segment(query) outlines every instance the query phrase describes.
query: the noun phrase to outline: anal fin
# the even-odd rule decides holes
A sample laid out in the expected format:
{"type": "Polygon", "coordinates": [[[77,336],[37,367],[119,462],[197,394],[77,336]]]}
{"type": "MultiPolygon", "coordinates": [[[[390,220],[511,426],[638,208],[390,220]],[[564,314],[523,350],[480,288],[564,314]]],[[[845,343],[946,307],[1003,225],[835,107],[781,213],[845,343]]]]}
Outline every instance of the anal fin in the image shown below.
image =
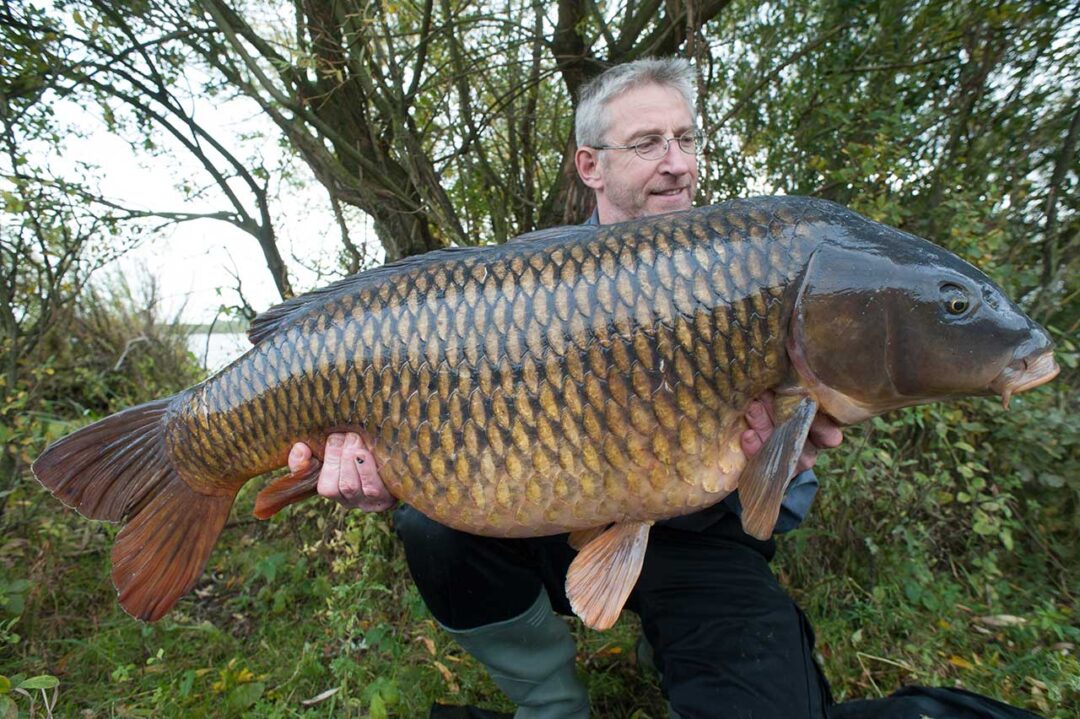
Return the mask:
{"type": "Polygon", "coordinates": [[[589,542],[571,563],[566,580],[566,592],[572,608],[587,626],[603,631],[614,625],[640,574],[647,545],[649,532],[652,522],[637,521],[617,523],[589,542]]]}
{"type": "Polygon", "coordinates": [[[744,531],[760,540],[766,540],[771,536],[778,518],[785,491],[792,478],[814,417],[817,411],[817,402],[809,397],[802,397],[787,415],[786,419],[776,427],[763,447],[749,460],[740,477],[738,490],[742,511],[741,518],[744,531]]]}
{"type": "Polygon", "coordinates": [[[297,503],[317,494],[317,485],[321,463],[313,459],[306,470],[299,473],[290,474],[277,478],[264,488],[257,494],[253,514],[259,519],[264,520],[268,519],[282,509],[292,504],[297,503]]]}

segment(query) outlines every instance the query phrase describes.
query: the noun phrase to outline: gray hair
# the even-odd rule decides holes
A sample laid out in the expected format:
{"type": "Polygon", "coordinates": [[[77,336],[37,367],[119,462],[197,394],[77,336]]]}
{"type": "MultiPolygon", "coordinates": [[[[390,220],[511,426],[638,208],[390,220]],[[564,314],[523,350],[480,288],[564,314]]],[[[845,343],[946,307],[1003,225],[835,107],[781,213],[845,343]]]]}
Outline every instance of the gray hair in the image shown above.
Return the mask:
{"type": "Polygon", "coordinates": [[[604,135],[608,132],[607,104],[624,93],[645,85],[654,84],[675,89],[683,96],[692,116],[696,116],[695,108],[696,88],[694,72],[689,62],[684,58],[642,59],[612,67],[581,87],[575,121],[575,134],[578,147],[604,144],[604,135]]]}

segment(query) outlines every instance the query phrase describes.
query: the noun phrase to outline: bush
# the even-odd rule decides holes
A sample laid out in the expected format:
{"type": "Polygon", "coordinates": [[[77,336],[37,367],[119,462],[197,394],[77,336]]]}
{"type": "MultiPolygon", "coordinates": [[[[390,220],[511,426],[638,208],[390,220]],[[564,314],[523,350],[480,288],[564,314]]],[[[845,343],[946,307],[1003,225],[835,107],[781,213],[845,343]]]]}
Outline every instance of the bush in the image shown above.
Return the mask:
{"type": "Polygon", "coordinates": [[[1068,373],[1052,385],[1013,399],[1010,412],[986,399],[908,409],[849,430],[844,450],[831,453],[818,463],[822,490],[805,527],[783,539],[777,565],[786,583],[817,627],[819,650],[833,687],[844,697],[882,696],[907,683],[961,686],[1057,717],[1078,698],[1076,647],[1080,645],[1080,630],[1075,616],[1080,483],[1080,424],[1073,373],[1068,373]]]}
{"type": "MultiPolygon", "coordinates": [[[[136,404],[173,393],[202,379],[202,371],[187,347],[187,331],[177,317],[163,319],[155,281],[145,274],[135,289],[119,273],[100,286],[87,286],[76,303],[58,308],[29,356],[15,357],[15,381],[0,394],[0,444],[4,445],[5,461],[0,467],[0,491],[10,491],[19,475],[47,442],[67,433],[75,426],[136,404]]],[[[8,353],[9,344],[0,348],[8,353]]]]}

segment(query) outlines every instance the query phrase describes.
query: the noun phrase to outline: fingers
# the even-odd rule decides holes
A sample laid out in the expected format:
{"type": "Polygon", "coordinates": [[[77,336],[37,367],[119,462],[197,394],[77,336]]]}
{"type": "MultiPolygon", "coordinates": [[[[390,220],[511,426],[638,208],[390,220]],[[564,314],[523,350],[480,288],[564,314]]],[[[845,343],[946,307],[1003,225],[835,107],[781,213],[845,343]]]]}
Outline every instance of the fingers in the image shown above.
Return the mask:
{"type": "Polygon", "coordinates": [[[339,488],[339,480],[341,469],[341,457],[345,439],[344,434],[336,433],[328,436],[324,449],[323,466],[320,472],[317,485],[317,492],[322,496],[340,502],[343,497],[339,488]]]}
{"type": "Polygon", "coordinates": [[[766,439],[771,434],[774,427],[772,418],[769,412],[770,407],[766,399],[755,399],[750,404],[747,409],[745,414],[747,423],[751,430],[763,435],[766,439]]]}
{"type": "Polygon", "coordinates": [[[834,448],[840,445],[843,439],[843,433],[837,424],[830,418],[824,414],[818,413],[812,422],[804,448],[799,460],[797,467],[799,473],[815,466],[821,450],[834,448]]]}
{"type": "Polygon", "coordinates": [[[748,427],[740,436],[741,447],[747,458],[752,457],[760,450],[771,435],[773,430],[773,422],[769,412],[771,401],[771,393],[766,393],[760,398],[752,401],[745,412],[745,417],[748,427]]]}
{"type": "Polygon", "coordinates": [[[355,499],[359,496],[363,496],[360,478],[355,462],[356,451],[363,446],[359,436],[354,433],[336,433],[328,436],[324,451],[323,465],[318,482],[318,491],[320,495],[334,500],[346,506],[352,506],[355,499]]]}
{"type": "Polygon", "coordinates": [[[367,511],[382,511],[393,507],[396,503],[396,498],[392,496],[383,483],[378,473],[377,463],[373,455],[364,447],[357,455],[355,461],[358,471],[361,484],[362,498],[355,506],[367,511]]]}
{"type": "Polygon", "coordinates": [[[839,426],[829,417],[819,412],[815,417],[812,423],[808,437],[808,442],[813,443],[818,449],[828,449],[837,447],[843,442],[843,433],[839,426]]]}
{"type": "Polygon", "coordinates": [[[796,465],[796,475],[814,467],[816,463],[820,451],[819,448],[808,441],[804,445],[803,450],[796,465]]]}
{"type": "MultiPolygon", "coordinates": [[[[754,400],[748,405],[745,416],[748,427],[740,436],[740,442],[744,453],[748,458],[754,456],[764,445],[773,432],[774,420],[771,414],[773,393],[766,392],[759,398],[754,400]]],[[[812,422],[808,437],[796,467],[798,473],[814,467],[821,450],[837,447],[843,441],[843,434],[838,425],[826,415],[818,413],[812,422]]]]}
{"type": "Polygon", "coordinates": [[[331,499],[349,508],[356,508],[366,511],[381,511],[391,507],[397,502],[383,484],[378,474],[377,462],[357,433],[334,433],[328,436],[324,452],[323,466],[318,479],[318,491],[320,495],[331,499]]]}

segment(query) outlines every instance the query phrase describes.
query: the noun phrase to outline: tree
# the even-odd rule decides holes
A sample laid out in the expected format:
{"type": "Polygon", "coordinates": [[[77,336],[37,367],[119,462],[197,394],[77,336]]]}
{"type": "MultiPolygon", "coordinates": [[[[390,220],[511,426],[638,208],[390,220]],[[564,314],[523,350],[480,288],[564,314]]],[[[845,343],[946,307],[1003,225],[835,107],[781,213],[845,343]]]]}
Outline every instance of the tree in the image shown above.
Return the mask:
{"type": "MultiPolygon", "coordinates": [[[[359,207],[374,218],[389,259],[446,245],[498,241],[533,227],[580,218],[584,199],[570,190],[570,108],[580,84],[609,64],[649,54],[669,54],[719,12],[726,3],[706,3],[692,13],[681,3],[648,2],[627,12],[619,22],[600,15],[596,5],[578,0],[561,1],[553,28],[542,3],[508,2],[502,12],[450,0],[395,4],[393,14],[382,2],[304,2],[277,28],[223,0],[199,2],[204,15],[193,23],[188,37],[214,38],[201,44],[203,58],[233,85],[257,101],[311,166],[335,200],[359,207]],[[593,45],[607,42],[606,57],[599,57],[593,45]],[[554,76],[562,79],[562,87],[552,86],[554,76]]],[[[171,27],[182,21],[184,7],[161,8],[162,21],[171,27]]]]}
{"type": "MultiPolygon", "coordinates": [[[[7,3],[0,11],[9,61],[4,70],[0,92],[6,103],[11,132],[31,133],[34,140],[47,143],[56,152],[63,146],[62,132],[73,132],[69,126],[60,130],[51,104],[60,99],[80,103],[87,108],[97,108],[106,127],[143,151],[163,157],[179,148],[193,158],[204,171],[203,179],[185,183],[186,192],[191,199],[206,195],[208,185],[213,187],[229,209],[207,212],[129,209],[122,203],[90,190],[84,183],[65,182],[70,192],[81,194],[86,204],[110,207],[115,220],[158,218],[170,223],[209,218],[230,222],[257,240],[278,291],[284,299],[294,293],[276,241],[267,189],[268,169],[256,160],[240,157],[195,117],[192,98],[183,93],[184,72],[192,56],[174,34],[158,32],[138,22],[137,18],[115,5],[99,3],[82,7],[76,2],[67,17],[53,16],[29,4],[7,3]],[[47,116],[54,130],[49,134],[32,131],[47,116]]],[[[213,91],[210,84],[200,90],[213,91]]]]}
{"type": "MultiPolygon", "coordinates": [[[[1035,300],[1036,314],[1066,329],[1080,320],[1075,303],[1061,301],[1077,295],[1076,268],[1080,211],[1076,157],[1080,63],[1075,39],[1080,16],[1074,3],[1023,3],[1006,7],[974,2],[852,4],[827,2],[778,5],[756,17],[735,11],[714,46],[754,47],[754,54],[721,55],[735,106],[724,115],[744,151],[743,165],[728,176],[766,176],[768,184],[787,192],[828,197],[943,244],[984,266],[990,265],[1017,296],[1035,300]],[[817,38],[825,41],[810,53],[791,53],[788,47],[811,48],[817,38]]],[[[719,97],[720,109],[732,101],[719,97]]]]}
{"type": "Polygon", "coordinates": [[[746,194],[748,187],[826,196],[951,245],[974,258],[988,253],[1046,313],[1074,292],[1078,204],[1076,188],[1077,92],[1076,7],[1066,0],[998,7],[977,2],[851,3],[635,2],[606,6],[582,0],[563,0],[553,7],[520,0],[482,7],[456,0],[386,3],[376,0],[317,0],[271,5],[220,0],[75,1],[63,6],[68,16],[7,9],[8,23],[29,35],[42,72],[19,75],[68,96],[92,98],[110,124],[133,141],[155,142],[152,129],[163,130],[197,159],[229,208],[212,214],[247,229],[259,242],[282,297],[292,291],[274,237],[265,166],[242,159],[195,121],[178,88],[182,80],[194,95],[253,101],[325,187],[342,227],[342,244],[352,270],[360,261],[342,207],[355,207],[371,216],[388,260],[447,245],[497,242],[537,227],[580,221],[591,208],[572,168],[572,112],[581,84],[611,64],[649,55],[682,54],[695,58],[700,78],[702,121],[709,138],[700,196],[706,200],[746,194]],[[1060,68],[1060,78],[1039,70],[1044,67],[1060,68]]]}

